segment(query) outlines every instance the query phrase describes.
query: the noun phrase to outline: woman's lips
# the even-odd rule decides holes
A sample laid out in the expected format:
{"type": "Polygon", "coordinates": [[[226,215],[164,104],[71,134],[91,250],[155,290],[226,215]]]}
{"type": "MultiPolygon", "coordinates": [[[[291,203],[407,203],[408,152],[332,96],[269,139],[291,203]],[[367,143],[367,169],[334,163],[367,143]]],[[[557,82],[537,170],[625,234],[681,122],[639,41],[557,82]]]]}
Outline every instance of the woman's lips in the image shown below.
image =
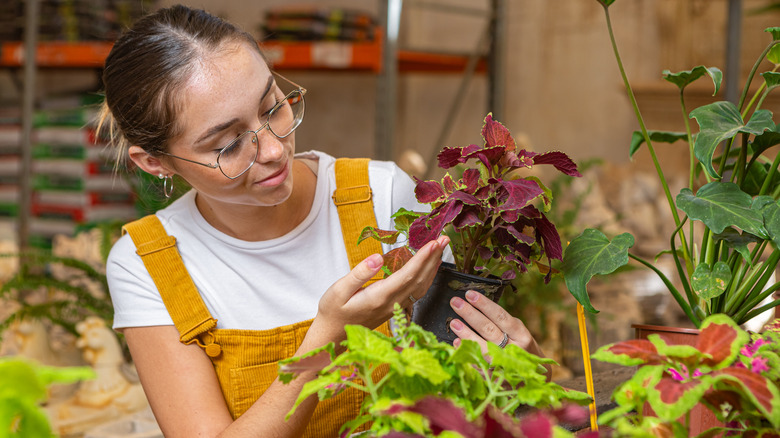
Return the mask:
{"type": "Polygon", "coordinates": [[[287,161],[278,171],[271,175],[256,183],[263,186],[274,186],[278,185],[282,183],[286,180],[289,173],[289,168],[287,161]]]}

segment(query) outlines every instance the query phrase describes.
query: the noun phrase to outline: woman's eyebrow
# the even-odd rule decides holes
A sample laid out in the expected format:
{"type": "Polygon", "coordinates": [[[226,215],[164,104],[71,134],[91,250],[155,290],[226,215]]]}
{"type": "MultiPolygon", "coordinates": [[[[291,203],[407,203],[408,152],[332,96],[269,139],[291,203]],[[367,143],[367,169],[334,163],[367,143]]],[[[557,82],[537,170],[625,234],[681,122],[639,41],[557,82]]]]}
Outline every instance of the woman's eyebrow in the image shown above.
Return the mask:
{"type": "MultiPolygon", "coordinates": [[[[195,144],[201,143],[210,137],[228,128],[238,122],[239,120],[237,117],[228,121],[214,126],[209,129],[199,138],[195,142],[195,144]]],[[[274,83],[274,79],[273,76],[270,76],[263,93],[261,97],[261,102],[267,96],[271,89],[274,83]]]]}

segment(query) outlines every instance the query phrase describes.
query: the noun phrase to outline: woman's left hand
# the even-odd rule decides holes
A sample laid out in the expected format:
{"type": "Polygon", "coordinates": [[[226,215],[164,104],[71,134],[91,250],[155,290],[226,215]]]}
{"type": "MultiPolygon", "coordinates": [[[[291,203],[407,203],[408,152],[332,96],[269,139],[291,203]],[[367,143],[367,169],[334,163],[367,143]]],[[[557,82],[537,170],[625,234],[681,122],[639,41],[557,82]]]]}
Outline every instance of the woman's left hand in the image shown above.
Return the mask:
{"type": "MultiPolygon", "coordinates": [[[[505,345],[514,344],[537,356],[545,357],[534,338],[521,320],[512,316],[504,309],[496,303],[476,291],[467,291],[465,300],[455,296],[450,302],[453,309],[463,320],[454,319],[450,323],[450,327],[459,338],[455,340],[454,345],[459,347],[461,338],[475,341],[481,346],[483,353],[487,353],[487,342],[492,342],[500,346],[506,335],[505,345]],[[463,324],[464,320],[469,325],[463,324]]],[[[547,370],[547,380],[551,379],[551,368],[548,364],[544,366],[547,370]]]]}

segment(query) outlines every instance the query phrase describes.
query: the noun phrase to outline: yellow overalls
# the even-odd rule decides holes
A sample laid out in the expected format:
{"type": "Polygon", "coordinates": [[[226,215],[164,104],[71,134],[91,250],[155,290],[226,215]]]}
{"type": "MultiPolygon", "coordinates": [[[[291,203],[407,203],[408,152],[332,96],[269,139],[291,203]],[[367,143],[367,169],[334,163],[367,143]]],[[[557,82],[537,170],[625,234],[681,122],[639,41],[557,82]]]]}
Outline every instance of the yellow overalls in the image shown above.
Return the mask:
{"type": "MultiPolygon", "coordinates": [[[[187,344],[196,343],[203,348],[212,361],[228,408],[234,419],[243,414],[263,393],[277,377],[278,361],[292,356],[301,343],[313,320],[309,320],[273,329],[260,331],[232,329],[216,329],[216,320],[212,318],[183,264],[176,247],[176,238],[168,235],[154,214],[123,226],[123,231],[130,234],[143,261],[155,283],[179,333],[181,342],[187,344]]],[[[351,268],[372,253],[381,252],[381,245],[372,239],[356,244],[359,233],[367,225],[376,225],[368,180],[367,159],[338,159],[336,163],[336,189],[332,197],[338,209],[345,244],[351,268]]],[[[303,436],[312,438],[337,437],[339,428],[346,422],[355,418],[364,399],[364,392],[350,388],[336,397],[319,403],[303,436]]],[[[388,322],[376,329],[389,335],[388,322]]]]}

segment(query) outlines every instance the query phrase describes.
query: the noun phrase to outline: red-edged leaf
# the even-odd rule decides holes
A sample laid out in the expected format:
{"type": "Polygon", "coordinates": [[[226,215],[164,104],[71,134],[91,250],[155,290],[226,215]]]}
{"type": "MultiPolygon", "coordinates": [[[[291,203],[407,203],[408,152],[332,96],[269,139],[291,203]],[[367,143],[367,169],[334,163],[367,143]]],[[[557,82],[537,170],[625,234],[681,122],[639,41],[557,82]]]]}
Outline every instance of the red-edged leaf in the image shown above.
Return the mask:
{"type": "Polygon", "coordinates": [[[397,231],[381,230],[370,226],[364,228],[361,233],[358,239],[357,243],[360,244],[363,240],[371,238],[378,240],[382,243],[389,244],[394,244],[401,233],[397,231]]]}
{"type": "Polygon", "coordinates": [[[530,205],[518,211],[520,214],[527,218],[535,219],[536,218],[541,218],[542,214],[537,208],[532,205],[530,205]]]}
{"type": "Polygon", "coordinates": [[[501,166],[508,168],[532,168],[534,163],[533,159],[538,153],[523,149],[515,152],[511,152],[507,151],[501,159],[501,166]]]}
{"type": "Polygon", "coordinates": [[[578,172],[576,164],[564,153],[559,151],[551,151],[534,156],[533,161],[535,165],[542,164],[551,164],[559,171],[567,175],[577,177],[583,176],[578,172]]]}
{"type": "Polygon", "coordinates": [[[480,209],[478,208],[468,206],[464,206],[461,212],[453,221],[453,225],[456,231],[460,231],[464,228],[473,226],[484,223],[484,222],[479,216],[480,209]]]}
{"type": "Polygon", "coordinates": [[[697,341],[696,348],[705,355],[702,359],[701,363],[713,368],[720,368],[731,363],[736,356],[741,348],[749,341],[749,335],[739,328],[731,318],[721,314],[717,314],[710,317],[702,324],[697,341]]]}
{"type": "Polygon", "coordinates": [[[535,181],[523,179],[518,179],[507,181],[505,180],[500,183],[506,189],[508,196],[505,202],[500,206],[500,210],[516,210],[527,206],[529,202],[541,195],[543,191],[535,181]]]}
{"type": "Polygon", "coordinates": [[[462,181],[464,186],[463,190],[468,193],[475,194],[479,187],[480,172],[476,169],[471,168],[467,169],[463,172],[462,181]]]}
{"type": "Polygon", "coordinates": [[[445,192],[440,183],[436,181],[424,181],[417,179],[417,183],[415,189],[415,196],[420,203],[428,204],[436,201],[445,196],[445,192]]]}
{"type": "Polygon", "coordinates": [[[456,188],[456,183],[451,176],[448,173],[443,177],[441,185],[446,193],[450,193],[454,191],[456,188]]]}
{"type": "Polygon", "coordinates": [[[512,152],[515,148],[515,142],[511,135],[509,130],[501,123],[493,119],[492,114],[488,114],[485,118],[482,130],[482,136],[487,146],[491,147],[498,146],[503,146],[507,150],[512,152]]]}
{"type": "Polygon", "coordinates": [[[666,421],[673,421],[689,412],[700,400],[703,395],[711,386],[710,380],[706,378],[695,380],[680,382],[665,374],[653,387],[647,389],[648,402],[658,417],[666,421]]]}
{"type": "Polygon", "coordinates": [[[448,197],[447,202],[458,201],[464,204],[469,205],[480,205],[481,201],[477,197],[473,195],[460,190],[457,190],[448,197]]]}
{"type": "MultiPolygon", "coordinates": [[[[518,240],[529,245],[531,245],[536,242],[535,236],[528,234],[528,231],[525,229],[518,230],[515,226],[511,225],[507,225],[506,229],[510,234],[518,240]]],[[[531,228],[531,234],[533,231],[531,228]]]]}
{"type": "Polygon", "coordinates": [[[413,255],[407,246],[403,246],[389,251],[383,255],[384,265],[390,273],[394,273],[404,266],[412,257],[413,255]]]}
{"type": "Polygon", "coordinates": [[[542,213],[542,217],[534,220],[537,232],[541,238],[545,253],[549,259],[553,259],[562,260],[562,251],[563,253],[560,237],[553,223],[542,213]]]}
{"type": "Polygon", "coordinates": [[[448,169],[457,165],[462,162],[461,160],[463,152],[463,148],[444,147],[437,157],[439,167],[443,169],[448,169]]]}
{"type": "Polygon", "coordinates": [[[726,382],[741,390],[740,392],[747,396],[775,427],[780,427],[780,392],[775,384],[760,374],[751,371],[745,368],[740,368],[731,366],[714,372],[710,374],[717,382],[726,382]]]}
{"type": "Polygon", "coordinates": [[[632,339],[600,347],[592,357],[603,362],[616,363],[627,366],[646,364],[661,364],[662,358],[658,353],[656,347],[650,341],[642,339],[632,339]]]}
{"type": "Polygon", "coordinates": [[[417,250],[421,248],[428,242],[437,238],[441,235],[445,226],[453,221],[463,208],[463,204],[459,202],[453,202],[451,203],[446,203],[436,208],[428,215],[422,216],[413,222],[409,229],[409,245],[412,249],[417,250]]]}
{"type": "Polygon", "coordinates": [[[483,415],[484,428],[479,436],[486,438],[507,438],[520,437],[524,436],[520,424],[511,416],[502,412],[497,407],[490,405],[483,415]]]}
{"type": "Polygon", "coordinates": [[[573,426],[584,425],[589,420],[589,412],[588,408],[570,403],[567,403],[559,408],[550,410],[550,413],[558,422],[567,424],[573,426]]]}

